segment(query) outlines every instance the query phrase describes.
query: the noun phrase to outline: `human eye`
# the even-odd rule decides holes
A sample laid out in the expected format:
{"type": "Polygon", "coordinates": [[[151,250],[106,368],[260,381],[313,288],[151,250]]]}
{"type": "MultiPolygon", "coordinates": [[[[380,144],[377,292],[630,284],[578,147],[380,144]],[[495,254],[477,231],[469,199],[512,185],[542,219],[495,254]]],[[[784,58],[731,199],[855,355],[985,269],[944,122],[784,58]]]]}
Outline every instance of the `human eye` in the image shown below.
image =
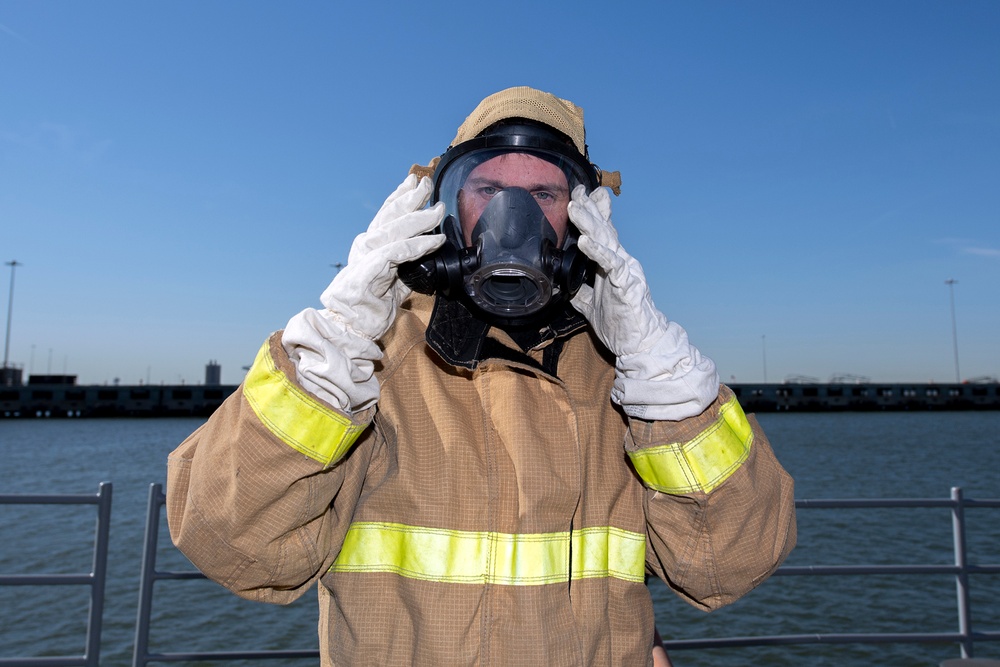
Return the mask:
{"type": "Polygon", "coordinates": [[[568,200],[568,191],[557,186],[549,186],[545,185],[532,190],[532,195],[540,205],[553,206],[564,200],[568,200]]]}
{"type": "Polygon", "coordinates": [[[491,180],[479,179],[470,179],[463,188],[476,197],[482,199],[490,199],[502,190],[502,187],[497,183],[491,180]]]}

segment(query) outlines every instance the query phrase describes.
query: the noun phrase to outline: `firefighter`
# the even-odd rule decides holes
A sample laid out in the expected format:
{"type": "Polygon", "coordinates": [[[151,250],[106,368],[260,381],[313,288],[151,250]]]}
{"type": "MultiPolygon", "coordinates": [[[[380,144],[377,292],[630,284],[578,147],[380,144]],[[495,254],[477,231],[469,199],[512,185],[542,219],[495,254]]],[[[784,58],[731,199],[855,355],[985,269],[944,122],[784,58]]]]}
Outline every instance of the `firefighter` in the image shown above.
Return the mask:
{"type": "Polygon", "coordinates": [[[652,665],[655,630],[646,574],[659,577],[685,601],[707,611],[731,603],[768,578],[796,542],[792,483],[753,416],[745,415],[731,390],[719,382],[715,366],[654,303],[641,266],[623,247],[612,224],[610,190],[620,191],[619,176],[590,162],[581,108],[546,92],[519,86],[490,95],[467,117],[447,150],[428,167],[415,166],[352,245],[347,264],[320,297],[323,308],[303,310],[264,343],[239,390],[168,458],[168,522],[174,543],[209,577],[247,599],[287,604],[318,585],[322,665],[652,665]]]}

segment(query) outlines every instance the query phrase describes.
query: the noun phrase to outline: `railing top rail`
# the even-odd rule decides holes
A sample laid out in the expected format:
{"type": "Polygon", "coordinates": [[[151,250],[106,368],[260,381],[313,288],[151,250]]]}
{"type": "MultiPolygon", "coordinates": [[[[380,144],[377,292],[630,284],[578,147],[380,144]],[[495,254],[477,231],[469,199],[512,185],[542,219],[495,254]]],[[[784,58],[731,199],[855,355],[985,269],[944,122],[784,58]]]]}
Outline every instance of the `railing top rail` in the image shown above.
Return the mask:
{"type": "Polygon", "coordinates": [[[0,504],[53,504],[64,505],[87,504],[98,504],[100,501],[100,496],[96,494],[0,494],[0,504]]]}
{"type": "Polygon", "coordinates": [[[0,504],[38,504],[42,505],[51,504],[63,505],[90,504],[96,505],[102,502],[108,502],[112,488],[112,482],[105,481],[100,483],[97,493],[83,494],[34,494],[22,493],[0,494],[0,504]]]}
{"type": "Polygon", "coordinates": [[[876,508],[933,508],[937,507],[952,508],[960,506],[967,508],[983,507],[988,508],[1000,508],[1000,499],[975,499],[962,497],[962,499],[946,498],[838,498],[795,499],[795,508],[861,508],[865,509],[876,508]]]}
{"type": "MultiPolygon", "coordinates": [[[[762,646],[824,644],[854,644],[858,643],[875,644],[906,643],[949,643],[962,641],[965,637],[960,633],[937,633],[833,633],[732,637],[709,637],[678,640],[663,640],[667,649],[691,649],[762,646]]],[[[973,633],[973,637],[978,641],[987,641],[996,639],[989,633],[973,633]]]]}

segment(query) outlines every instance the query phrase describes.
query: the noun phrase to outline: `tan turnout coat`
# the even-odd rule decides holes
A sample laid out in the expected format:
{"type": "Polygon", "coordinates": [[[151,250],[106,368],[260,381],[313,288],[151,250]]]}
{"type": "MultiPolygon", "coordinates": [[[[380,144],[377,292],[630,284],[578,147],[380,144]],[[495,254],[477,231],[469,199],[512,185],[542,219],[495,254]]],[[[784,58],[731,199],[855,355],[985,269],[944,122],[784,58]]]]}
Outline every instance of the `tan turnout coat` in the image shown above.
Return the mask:
{"type": "MultiPolygon", "coordinates": [[[[588,328],[569,337],[559,357],[556,377],[517,357],[485,359],[473,370],[448,365],[424,343],[432,298],[413,295],[381,342],[386,354],[377,369],[382,394],[377,409],[350,417],[305,394],[276,334],[269,339],[240,389],[170,456],[167,492],[168,521],[174,541],[205,574],[246,599],[288,603],[319,582],[322,665],[648,665],[653,638],[653,611],[643,572],[661,577],[685,600],[708,611],[734,601],[764,580],[786,556],[796,541],[792,484],[752,416],[743,420],[728,387],[702,415],[677,422],[646,422],[627,418],[610,399],[614,365],[588,328]],[[699,472],[697,449],[740,441],[747,446],[742,455],[722,455],[722,469],[699,472]],[[649,470],[679,461],[665,478],[652,479],[649,470]],[[345,454],[352,434],[362,433],[345,454]]],[[[490,334],[513,348],[506,334],[494,329],[490,334]]],[[[540,361],[542,348],[527,355],[540,361]]]]}

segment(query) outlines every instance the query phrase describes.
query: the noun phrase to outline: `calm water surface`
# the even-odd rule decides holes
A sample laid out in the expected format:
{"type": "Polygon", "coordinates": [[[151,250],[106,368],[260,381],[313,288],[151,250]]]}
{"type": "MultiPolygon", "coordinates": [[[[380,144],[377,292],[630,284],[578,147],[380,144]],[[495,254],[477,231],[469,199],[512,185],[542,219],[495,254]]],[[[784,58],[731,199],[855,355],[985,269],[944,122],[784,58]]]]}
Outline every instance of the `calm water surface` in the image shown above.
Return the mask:
{"type": "MultiPolygon", "coordinates": [[[[796,498],[893,497],[946,497],[955,485],[972,498],[1000,498],[1000,412],[971,413],[767,414],[758,416],[780,459],[796,479],[796,498]]],[[[202,421],[186,418],[145,420],[0,420],[0,493],[96,493],[99,482],[113,481],[114,495],[102,653],[103,665],[129,665],[132,656],[143,526],[149,484],[165,480],[165,456],[202,421]]],[[[651,584],[660,629],[665,638],[844,632],[956,632],[955,587],[951,576],[910,576],[871,577],[775,577],[733,606],[707,615],[689,607],[658,581],[651,584]]],[[[155,590],[151,645],[153,651],[316,648],[316,601],[312,593],[287,608],[243,602],[210,582],[160,582],[155,590]]],[[[799,543],[788,564],[951,564],[951,515],[945,510],[811,510],[799,512],[799,543]]],[[[0,506],[0,573],[88,572],[95,513],[93,507],[0,506]]],[[[0,587],[0,657],[83,653],[88,599],[86,587],[0,587]]],[[[887,644],[879,646],[809,646],[673,652],[676,667],[764,665],[933,665],[959,655],[956,646],[887,644]]],[[[971,563],[1000,563],[1000,510],[968,510],[971,563]]],[[[973,618],[976,630],[1000,632],[1000,576],[973,576],[973,618]]],[[[172,547],[162,546],[158,564],[161,569],[186,569],[186,562],[172,547]]],[[[1000,658],[1000,642],[977,644],[976,656],[1000,658]]],[[[265,665],[270,661],[226,664],[265,665]]],[[[164,521],[160,542],[167,541],[164,521]]]]}

